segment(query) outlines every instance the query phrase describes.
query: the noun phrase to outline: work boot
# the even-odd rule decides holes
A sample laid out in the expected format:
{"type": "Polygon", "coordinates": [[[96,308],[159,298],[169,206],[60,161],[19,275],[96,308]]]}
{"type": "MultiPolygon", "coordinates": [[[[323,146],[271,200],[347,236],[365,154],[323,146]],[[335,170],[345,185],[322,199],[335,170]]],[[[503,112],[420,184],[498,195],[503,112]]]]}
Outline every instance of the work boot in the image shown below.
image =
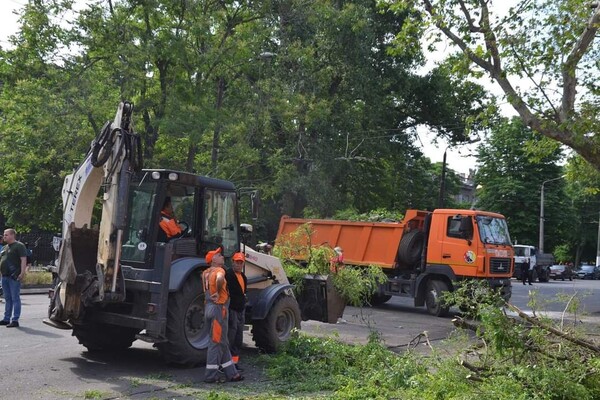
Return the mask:
{"type": "Polygon", "coordinates": [[[18,321],[13,321],[11,322],[7,325],[5,326],[8,328],[19,327],[19,325],[18,321]]]}
{"type": "Polygon", "coordinates": [[[3,325],[9,325],[10,321],[2,320],[0,322],[0,326],[3,325]]]}

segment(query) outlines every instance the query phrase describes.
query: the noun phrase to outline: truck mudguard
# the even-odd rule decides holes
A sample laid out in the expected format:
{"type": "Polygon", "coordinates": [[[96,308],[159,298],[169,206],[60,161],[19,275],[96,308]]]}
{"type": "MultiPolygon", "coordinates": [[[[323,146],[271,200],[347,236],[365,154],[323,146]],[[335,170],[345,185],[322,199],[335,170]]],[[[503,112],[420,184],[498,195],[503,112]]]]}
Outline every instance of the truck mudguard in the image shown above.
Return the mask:
{"type": "Polygon", "coordinates": [[[416,280],[416,295],[414,296],[415,300],[415,306],[423,306],[425,299],[425,286],[422,284],[433,276],[437,276],[444,277],[451,282],[458,280],[451,266],[443,264],[428,264],[426,267],[425,272],[419,275],[416,280]]]}
{"type": "Polygon", "coordinates": [[[265,319],[267,315],[273,304],[279,295],[283,292],[288,289],[292,289],[294,285],[288,284],[273,284],[260,292],[259,296],[256,298],[256,302],[252,306],[252,320],[260,320],[265,319]]]}
{"type": "Polygon", "coordinates": [[[186,257],[175,260],[172,264],[170,272],[169,285],[169,292],[175,292],[180,290],[183,284],[188,277],[194,270],[202,267],[206,267],[206,264],[204,260],[199,258],[193,257],[186,257]]]}

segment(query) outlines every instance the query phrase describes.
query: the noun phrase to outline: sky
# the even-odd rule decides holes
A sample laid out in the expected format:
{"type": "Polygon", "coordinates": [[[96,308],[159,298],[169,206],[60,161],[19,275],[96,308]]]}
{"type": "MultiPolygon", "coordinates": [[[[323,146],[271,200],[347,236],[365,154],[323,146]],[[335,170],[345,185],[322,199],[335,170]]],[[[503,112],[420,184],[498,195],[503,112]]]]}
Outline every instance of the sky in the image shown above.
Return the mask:
{"type": "MultiPolygon", "coordinates": [[[[477,146],[481,145],[481,142],[471,144],[448,147],[448,143],[440,140],[436,144],[434,135],[425,128],[419,128],[418,133],[419,142],[415,144],[420,147],[425,155],[430,158],[433,163],[442,161],[444,152],[446,149],[447,157],[447,166],[461,174],[469,175],[469,170],[475,168],[476,160],[475,156],[477,146]]],[[[0,45],[3,47],[9,46],[8,37],[13,34],[18,30],[18,16],[13,13],[22,8],[27,2],[27,0],[2,0],[0,16],[0,45]]],[[[424,68],[431,68],[449,51],[455,51],[454,49],[448,48],[440,49],[439,54],[431,56],[428,65],[424,68]]],[[[507,10],[517,0],[506,0],[495,6],[501,10],[495,10],[501,14],[507,10]]],[[[489,80],[483,80],[480,84],[484,85],[488,90],[497,95],[501,94],[498,87],[490,83],[489,80]]]]}

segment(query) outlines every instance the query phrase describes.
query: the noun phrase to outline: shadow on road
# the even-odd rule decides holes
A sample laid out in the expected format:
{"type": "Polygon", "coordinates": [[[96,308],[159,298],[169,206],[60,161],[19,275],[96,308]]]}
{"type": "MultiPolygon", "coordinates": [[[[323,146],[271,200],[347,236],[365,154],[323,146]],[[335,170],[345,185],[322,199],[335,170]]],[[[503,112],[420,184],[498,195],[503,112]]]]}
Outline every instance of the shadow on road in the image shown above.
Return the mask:
{"type": "Polygon", "coordinates": [[[182,398],[182,393],[177,390],[188,388],[192,389],[203,380],[204,368],[198,368],[187,369],[177,368],[166,365],[157,350],[151,349],[133,348],[126,351],[116,352],[82,352],[82,357],[73,357],[62,359],[66,362],[72,364],[71,371],[83,380],[90,382],[104,382],[109,384],[112,390],[127,398],[142,398],[153,397],[157,395],[161,398],[182,398]]]}
{"type": "Polygon", "coordinates": [[[19,331],[23,332],[29,335],[40,336],[46,337],[49,338],[62,338],[62,336],[57,334],[53,333],[43,330],[34,329],[26,326],[21,325],[18,329],[19,329],[19,331]]]}

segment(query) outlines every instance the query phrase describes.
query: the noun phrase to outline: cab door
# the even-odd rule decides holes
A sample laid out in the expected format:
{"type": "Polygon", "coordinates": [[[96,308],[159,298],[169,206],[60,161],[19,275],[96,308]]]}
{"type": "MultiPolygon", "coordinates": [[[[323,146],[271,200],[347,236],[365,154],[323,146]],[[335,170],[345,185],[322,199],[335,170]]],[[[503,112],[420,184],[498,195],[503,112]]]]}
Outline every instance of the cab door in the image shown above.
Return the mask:
{"type": "Polygon", "coordinates": [[[475,276],[477,272],[478,256],[476,243],[473,239],[474,231],[474,225],[473,218],[468,215],[455,214],[457,215],[445,215],[442,222],[444,229],[441,238],[441,259],[443,264],[450,265],[457,276],[475,276]]]}

